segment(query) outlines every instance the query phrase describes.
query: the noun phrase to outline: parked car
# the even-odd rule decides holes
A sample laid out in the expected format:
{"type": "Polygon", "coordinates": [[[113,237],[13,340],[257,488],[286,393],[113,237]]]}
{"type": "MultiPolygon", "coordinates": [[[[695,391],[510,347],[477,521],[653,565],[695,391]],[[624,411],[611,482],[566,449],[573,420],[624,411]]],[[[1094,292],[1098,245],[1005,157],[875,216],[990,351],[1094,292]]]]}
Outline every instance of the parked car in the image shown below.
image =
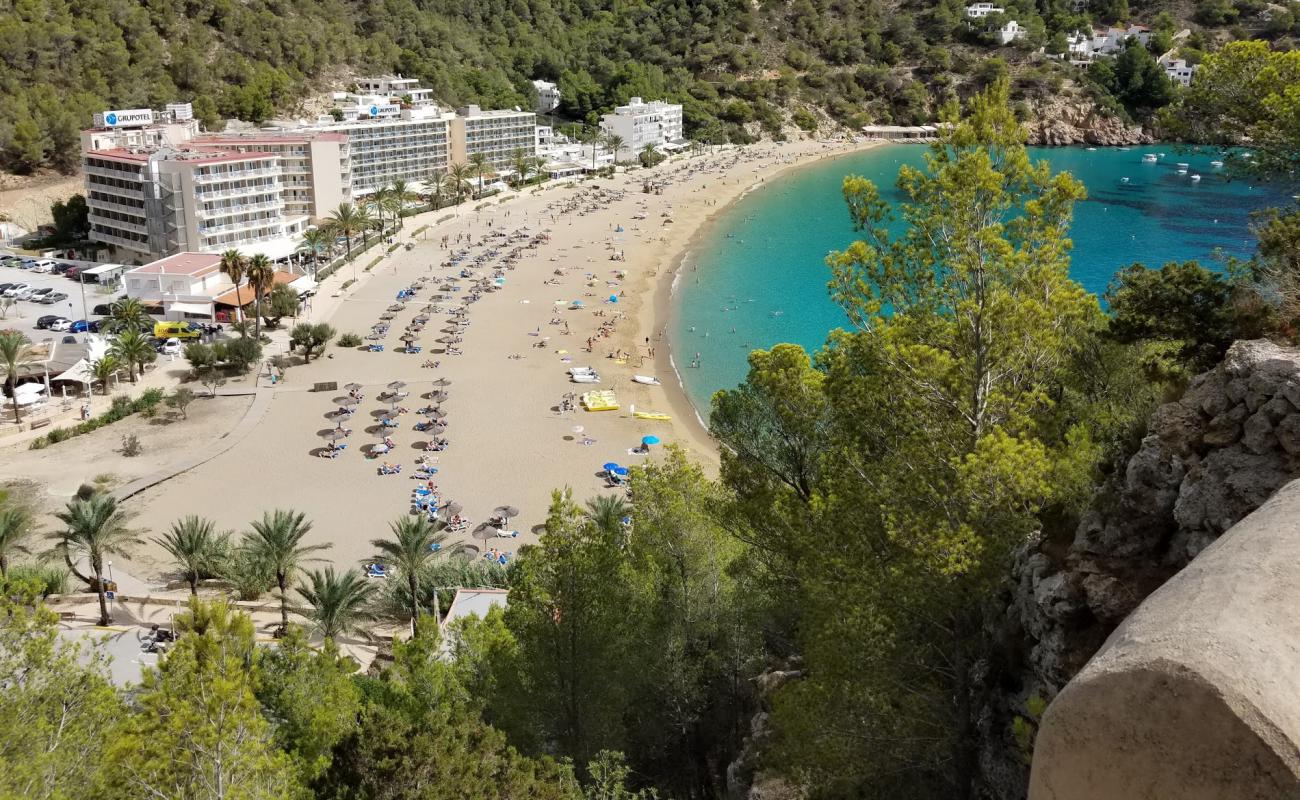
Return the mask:
{"type": "Polygon", "coordinates": [[[107,316],[112,314],[112,304],[99,304],[93,307],[93,314],[103,316],[107,316]]]}
{"type": "Polygon", "coordinates": [[[36,261],[33,267],[33,271],[47,274],[51,273],[58,262],[51,259],[41,259],[36,261]]]}
{"type": "Polygon", "coordinates": [[[54,292],[53,287],[41,287],[32,289],[29,295],[25,299],[35,302],[39,302],[46,296],[54,292]]]}
{"type": "Polygon", "coordinates": [[[15,298],[23,292],[31,288],[30,284],[20,282],[14,284],[4,291],[4,296],[6,297],[15,298]]]}
{"type": "Polygon", "coordinates": [[[179,355],[182,350],[181,341],[177,338],[173,337],[165,340],[158,348],[158,352],[163,355],[179,355]]]}
{"type": "Polygon", "coordinates": [[[55,265],[53,269],[53,274],[65,274],[69,269],[73,268],[74,265],[64,262],[60,262],[55,265]]]}
{"type": "Polygon", "coordinates": [[[35,266],[36,260],[28,257],[21,257],[19,265],[18,263],[17,268],[27,270],[31,269],[35,266]]]}
{"type": "Polygon", "coordinates": [[[20,257],[10,254],[6,255],[0,256],[0,265],[15,267],[21,264],[22,260],[20,257]]]}
{"type": "Polygon", "coordinates": [[[40,298],[37,302],[44,304],[50,305],[67,300],[68,298],[68,294],[61,292],[53,291],[40,298]]]}
{"type": "Polygon", "coordinates": [[[10,288],[12,288],[15,284],[12,282],[5,282],[0,284],[0,295],[1,295],[10,288]]]}
{"type": "Polygon", "coordinates": [[[58,315],[45,315],[38,318],[35,322],[35,327],[39,330],[47,330],[51,324],[62,318],[58,315]]]}
{"type": "Polygon", "coordinates": [[[82,319],[74,322],[70,327],[69,332],[74,333],[98,332],[99,325],[96,321],[82,319]]]}
{"type": "Polygon", "coordinates": [[[70,266],[65,272],[65,277],[73,280],[77,280],[79,274],[83,267],[77,266],[70,266]]]}
{"type": "Polygon", "coordinates": [[[72,320],[61,317],[49,325],[49,330],[59,332],[67,332],[73,324],[72,320]]]}

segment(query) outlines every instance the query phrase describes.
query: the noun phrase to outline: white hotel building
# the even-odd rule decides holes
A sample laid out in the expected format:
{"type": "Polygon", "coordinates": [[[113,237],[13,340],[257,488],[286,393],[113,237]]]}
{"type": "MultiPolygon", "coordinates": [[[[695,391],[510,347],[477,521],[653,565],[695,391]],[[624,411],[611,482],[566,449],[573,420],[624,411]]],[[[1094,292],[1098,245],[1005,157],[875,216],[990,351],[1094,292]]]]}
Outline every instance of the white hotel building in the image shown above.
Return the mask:
{"type": "Polygon", "coordinates": [[[516,152],[521,150],[530,157],[537,154],[537,126],[535,113],[516,110],[483,110],[476,106],[473,105],[460,109],[452,121],[452,162],[467,162],[474,153],[483,153],[495,170],[511,170],[516,152]]]}
{"type": "Polygon", "coordinates": [[[466,110],[462,118],[437,106],[413,79],[386,76],[359,81],[363,93],[336,93],[337,112],[310,123],[281,121],[262,128],[203,134],[186,103],[156,113],[145,108],[96,114],[95,127],[82,133],[82,152],[92,239],[113,247],[112,258],[124,263],[143,262],[185,251],[205,254],[235,248],[279,259],[294,253],[302,233],[344,201],[356,202],[400,178],[420,191],[431,174],[445,172],[452,161],[466,161],[474,152],[484,152],[494,168],[509,168],[516,150],[536,154],[536,119],[532,112],[466,110]]]}
{"type": "Polygon", "coordinates": [[[606,133],[620,136],[623,141],[622,150],[635,152],[643,149],[647,144],[657,147],[683,142],[682,106],[661,101],[643,102],[641,97],[632,97],[629,104],[617,107],[613,113],[603,115],[601,125],[606,133]]]}

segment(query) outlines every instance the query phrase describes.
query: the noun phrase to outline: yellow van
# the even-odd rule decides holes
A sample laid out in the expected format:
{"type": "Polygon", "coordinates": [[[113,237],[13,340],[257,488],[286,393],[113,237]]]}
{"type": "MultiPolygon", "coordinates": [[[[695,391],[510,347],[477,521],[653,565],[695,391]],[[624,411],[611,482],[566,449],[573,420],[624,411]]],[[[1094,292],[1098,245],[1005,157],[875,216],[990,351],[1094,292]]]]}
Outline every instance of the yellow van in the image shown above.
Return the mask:
{"type": "Polygon", "coordinates": [[[201,328],[184,321],[163,321],[154,323],[153,336],[158,339],[176,338],[181,339],[198,339],[201,335],[201,328]]]}

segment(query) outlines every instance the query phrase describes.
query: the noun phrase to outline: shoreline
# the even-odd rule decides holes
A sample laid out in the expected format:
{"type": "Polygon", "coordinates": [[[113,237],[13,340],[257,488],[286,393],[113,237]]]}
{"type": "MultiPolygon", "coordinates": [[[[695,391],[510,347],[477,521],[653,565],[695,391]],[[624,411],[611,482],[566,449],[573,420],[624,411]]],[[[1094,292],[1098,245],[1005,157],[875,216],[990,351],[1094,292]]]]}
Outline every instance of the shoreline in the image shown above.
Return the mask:
{"type": "MultiPolygon", "coordinates": [[[[670,267],[667,275],[657,279],[652,300],[653,321],[664,334],[662,338],[663,348],[657,350],[654,363],[658,372],[671,375],[674,384],[666,394],[675,419],[682,420],[682,426],[700,456],[709,455],[711,465],[717,461],[717,446],[707,428],[708,408],[697,407],[686,388],[682,370],[690,368],[678,364],[672,330],[680,310],[679,280],[690,257],[699,252],[702,241],[716,224],[719,218],[752,193],[765,188],[767,181],[828,160],[854,155],[890,144],[879,140],[867,140],[829,151],[810,153],[791,163],[774,164],[756,175],[745,187],[718,201],[692,228],[683,244],[666,260],[670,267]]],[[[643,330],[648,326],[638,318],[638,327],[643,330]]]]}

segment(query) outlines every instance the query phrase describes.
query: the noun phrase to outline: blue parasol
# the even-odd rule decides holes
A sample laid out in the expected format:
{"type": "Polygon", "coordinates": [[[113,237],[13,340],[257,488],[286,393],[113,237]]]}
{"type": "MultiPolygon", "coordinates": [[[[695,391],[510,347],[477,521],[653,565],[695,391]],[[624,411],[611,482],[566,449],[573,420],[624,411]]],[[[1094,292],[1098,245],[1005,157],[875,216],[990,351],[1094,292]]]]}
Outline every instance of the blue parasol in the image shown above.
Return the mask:
{"type": "Polygon", "coordinates": [[[646,446],[657,445],[661,443],[659,437],[653,435],[649,435],[642,438],[642,444],[646,446]]]}
{"type": "Polygon", "coordinates": [[[612,462],[606,462],[602,467],[603,470],[607,471],[612,471],[620,468],[619,464],[612,462]]]}

